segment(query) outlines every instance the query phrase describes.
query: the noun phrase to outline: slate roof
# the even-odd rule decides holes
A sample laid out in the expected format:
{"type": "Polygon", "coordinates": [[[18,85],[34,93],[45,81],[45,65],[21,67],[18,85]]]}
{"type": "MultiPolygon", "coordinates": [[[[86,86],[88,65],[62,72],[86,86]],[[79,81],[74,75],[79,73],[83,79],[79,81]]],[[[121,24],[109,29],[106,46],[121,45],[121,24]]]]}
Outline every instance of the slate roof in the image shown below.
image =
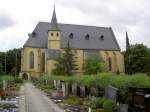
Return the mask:
{"type": "MultiPolygon", "coordinates": [[[[108,50],[120,50],[120,48],[117,42],[114,34],[111,27],[105,27],[87,26],[82,25],[64,24],[59,23],[57,24],[61,32],[61,48],[65,48],[67,44],[67,43],[69,39],[70,44],[70,47],[73,49],[91,49],[108,50]],[[72,32],[73,36],[73,37],[69,38],[71,37],[69,36],[72,32]],[[87,35],[89,36],[87,40],[87,35]]],[[[36,27],[32,33],[32,35],[29,35],[29,38],[25,44],[24,47],[28,47],[43,48],[47,49],[48,31],[51,27],[51,23],[45,22],[39,22],[36,27]]]]}

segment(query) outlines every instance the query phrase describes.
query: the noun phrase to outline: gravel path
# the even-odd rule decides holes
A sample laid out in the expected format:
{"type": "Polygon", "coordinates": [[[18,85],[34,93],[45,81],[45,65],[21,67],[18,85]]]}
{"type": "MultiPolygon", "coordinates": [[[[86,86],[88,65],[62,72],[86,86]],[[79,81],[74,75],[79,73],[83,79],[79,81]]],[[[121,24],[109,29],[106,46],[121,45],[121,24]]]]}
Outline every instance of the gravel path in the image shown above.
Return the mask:
{"type": "Polygon", "coordinates": [[[31,83],[26,83],[24,86],[24,90],[25,102],[26,112],[65,112],[61,109],[55,104],[42,92],[38,89],[34,87],[31,83]]]}

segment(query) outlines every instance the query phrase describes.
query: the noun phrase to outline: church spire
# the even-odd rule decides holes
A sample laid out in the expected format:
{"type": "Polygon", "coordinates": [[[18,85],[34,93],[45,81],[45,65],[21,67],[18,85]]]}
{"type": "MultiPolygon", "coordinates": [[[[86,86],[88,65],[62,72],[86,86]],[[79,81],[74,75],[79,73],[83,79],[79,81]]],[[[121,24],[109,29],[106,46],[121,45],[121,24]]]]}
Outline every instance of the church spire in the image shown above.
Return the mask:
{"type": "Polygon", "coordinates": [[[50,30],[54,31],[58,31],[60,29],[58,27],[56,14],[55,9],[55,4],[54,6],[53,15],[51,21],[51,25],[50,30]]]}
{"type": "Polygon", "coordinates": [[[128,35],[127,31],[126,33],[126,51],[128,49],[130,45],[128,35]]]}

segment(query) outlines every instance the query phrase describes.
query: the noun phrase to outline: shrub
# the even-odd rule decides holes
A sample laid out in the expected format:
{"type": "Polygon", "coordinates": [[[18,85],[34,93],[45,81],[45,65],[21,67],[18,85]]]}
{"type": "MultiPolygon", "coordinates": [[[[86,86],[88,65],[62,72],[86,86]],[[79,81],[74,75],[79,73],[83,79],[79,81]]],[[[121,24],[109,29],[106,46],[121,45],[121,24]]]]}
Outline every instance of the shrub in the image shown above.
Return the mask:
{"type": "Polygon", "coordinates": [[[94,55],[91,56],[86,59],[84,64],[83,65],[83,69],[85,72],[85,74],[89,74],[89,75],[93,74],[97,74],[98,72],[102,72],[104,64],[103,62],[102,64],[102,60],[98,57],[100,56],[94,55]]]}
{"type": "Polygon", "coordinates": [[[117,112],[117,107],[116,103],[110,100],[105,100],[103,104],[103,106],[104,112],[117,112]]]}
{"type": "Polygon", "coordinates": [[[136,87],[141,88],[139,87],[146,88],[150,88],[150,78],[147,76],[143,74],[127,75],[124,74],[116,75],[112,73],[99,73],[99,74],[92,76],[94,75],[83,75],[77,76],[79,75],[68,76],[64,76],[48,75],[44,75],[35,81],[35,84],[38,86],[45,87],[45,80],[47,80],[48,84],[49,85],[53,86],[53,81],[56,80],[62,80],[66,83],[71,84],[76,83],[80,85],[87,86],[87,87],[96,86],[96,88],[100,89],[100,90],[104,91],[106,86],[111,85],[117,88],[118,88],[119,92],[120,95],[123,96],[122,99],[120,99],[121,102],[125,101],[124,104],[127,100],[126,95],[128,94],[122,95],[127,91],[129,87],[136,87]]]}
{"type": "Polygon", "coordinates": [[[104,100],[103,98],[98,98],[92,103],[92,107],[95,108],[103,108],[103,104],[104,100]]]}
{"type": "Polygon", "coordinates": [[[14,78],[14,83],[23,83],[23,80],[21,78],[17,77],[14,78]]]}
{"type": "Polygon", "coordinates": [[[74,105],[74,106],[77,105],[82,105],[82,100],[80,98],[73,96],[71,96],[71,97],[63,101],[65,104],[74,105]]]}

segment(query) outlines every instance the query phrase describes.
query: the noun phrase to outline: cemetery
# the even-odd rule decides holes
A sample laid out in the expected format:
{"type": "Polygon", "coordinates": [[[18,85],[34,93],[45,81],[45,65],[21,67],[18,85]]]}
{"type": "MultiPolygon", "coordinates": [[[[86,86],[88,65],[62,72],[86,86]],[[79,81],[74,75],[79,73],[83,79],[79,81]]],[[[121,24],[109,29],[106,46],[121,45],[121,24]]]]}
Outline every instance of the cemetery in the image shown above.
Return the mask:
{"type": "Polygon", "coordinates": [[[80,75],[66,76],[48,75],[44,75],[38,79],[34,79],[33,82],[36,86],[42,90],[48,94],[46,95],[50,98],[61,107],[65,109],[66,111],[67,112],[150,112],[150,82],[150,77],[144,74],[127,75],[123,74],[118,75],[111,73],[100,73],[96,75],[80,75]]]}
{"type": "Polygon", "coordinates": [[[16,77],[16,78],[9,76],[2,76],[0,79],[0,112],[19,112],[19,88],[22,82],[22,80],[16,77]]]}

